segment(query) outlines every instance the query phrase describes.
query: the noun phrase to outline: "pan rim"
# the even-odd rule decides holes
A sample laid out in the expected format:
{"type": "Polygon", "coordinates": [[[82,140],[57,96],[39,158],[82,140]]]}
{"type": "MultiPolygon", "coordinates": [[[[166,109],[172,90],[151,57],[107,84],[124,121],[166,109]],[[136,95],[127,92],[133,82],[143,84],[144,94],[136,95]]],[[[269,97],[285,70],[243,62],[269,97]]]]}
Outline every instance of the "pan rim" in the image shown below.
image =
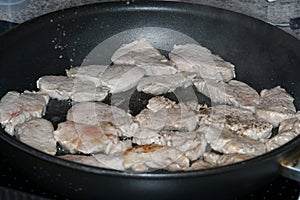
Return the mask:
{"type": "MultiPolygon", "coordinates": [[[[0,133],[0,138],[14,147],[30,155],[51,163],[76,170],[78,170],[101,175],[118,176],[134,178],[169,178],[196,177],[228,172],[264,161],[278,157],[294,148],[300,144],[300,136],[298,136],[291,141],[280,147],[274,150],[242,162],[236,163],[229,165],[194,171],[167,172],[165,173],[154,173],[150,172],[144,173],[140,173],[123,171],[119,171],[90,166],[66,160],[53,156],[47,154],[33,148],[17,140],[13,137],[1,130],[0,133]]],[[[178,5],[183,5],[192,9],[188,11],[192,13],[197,11],[197,8],[203,7],[236,15],[239,17],[245,17],[250,18],[256,22],[262,23],[274,29],[279,29],[256,18],[246,15],[216,7],[198,4],[178,2],[173,2],[165,1],[163,2],[137,2],[127,5],[126,2],[106,2],[84,5],[56,11],[43,15],[25,22],[0,36],[0,39],[14,33],[20,29],[25,28],[33,23],[38,23],[46,18],[50,18],[60,14],[62,11],[67,12],[72,12],[83,7],[87,8],[91,8],[94,6],[99,6],[104,10],[110,8],[106,11],[121,11],[126,8],[128,12],[129,7],[132,11],[148,9],[150,10],[156,9],[172,11],[176,11],[184,12],[178,8],[178,5]]],[[[281,34],[285,34],[299,42],[298,39],[285,32],[281,31],[281,34]]]]}

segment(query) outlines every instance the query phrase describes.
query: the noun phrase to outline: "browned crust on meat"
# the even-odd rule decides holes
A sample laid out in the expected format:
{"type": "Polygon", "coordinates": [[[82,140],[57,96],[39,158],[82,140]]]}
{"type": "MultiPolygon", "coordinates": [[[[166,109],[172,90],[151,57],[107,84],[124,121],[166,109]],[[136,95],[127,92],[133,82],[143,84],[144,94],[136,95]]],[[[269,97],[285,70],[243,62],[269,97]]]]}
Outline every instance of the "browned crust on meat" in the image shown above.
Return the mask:
{"type": "Polygon", "coordinates": [[[124,154],[125,156],[129,154],[130,153],[149,153],[154,152],[161,149],[166,148],[168,147],[164,146],[163,146],[151,144],[145,144],[147,145],[142,145],[136,146],[132,148],[127,150],[124,154]]]}

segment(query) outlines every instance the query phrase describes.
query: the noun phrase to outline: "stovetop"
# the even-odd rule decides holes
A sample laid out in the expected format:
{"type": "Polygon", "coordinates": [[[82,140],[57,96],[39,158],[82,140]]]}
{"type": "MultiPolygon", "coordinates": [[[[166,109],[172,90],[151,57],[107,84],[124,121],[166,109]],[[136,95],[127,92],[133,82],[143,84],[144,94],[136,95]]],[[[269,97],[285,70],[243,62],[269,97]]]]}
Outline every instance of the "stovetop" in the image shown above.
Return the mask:
{"type": "MultiPolygon", "coordinates": [[[[41,187],[36,183],[32,182],[30,178],[25,176],[19,172],[5,159],[0,155],[0,200],[13,200],[15,199],[20,200],[24,200],[55,199],[68,199],[68,198],[54,192],[48,191],[41,187]]],[[[300,191],[300,183],[281,177],[279,177],[268,185],[261,189],[257,191],[251,193],[246,196],[237,198],[235,200],[294,200],[300,199],[299,195],[300,191]]],[[[17,24],[1,21],[0,22],[0,33],[4,32],[15,26],[17,24]]]]}

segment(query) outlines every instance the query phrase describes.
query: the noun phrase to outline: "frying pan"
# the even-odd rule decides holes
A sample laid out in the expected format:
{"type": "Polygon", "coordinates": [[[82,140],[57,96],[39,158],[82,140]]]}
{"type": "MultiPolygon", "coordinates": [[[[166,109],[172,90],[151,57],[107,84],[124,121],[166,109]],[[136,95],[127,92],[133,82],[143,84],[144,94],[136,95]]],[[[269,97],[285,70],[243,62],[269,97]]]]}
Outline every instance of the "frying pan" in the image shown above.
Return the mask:
{"type": "MultiPolygon", "coordinates": [[[[164,2],[132,3],[128,4],[120,3],[102,3],[68,9],[49,14],[24,23],[6,34],[0,36],[0,96],[11,90],[23,91],[36,89],[35,82],[40,76],[50,74],[63,74],[66,67],[102,61],[122,43],[127,43],[136,39],[142,34],[152,43],[163,52],[169,50],[175,44],[189,42],[197,42],[209,48],[214,53],[235,64],[238,79],[247,83],[259,91],[264,88],[269,88],[280,85],[295,97],[295,106],[300,109],[300,81],[298,75],[300,71],[300,41],[284,32],[263,22],[247,16],[224,10],[206,6],[182,3],[164,2]]],[[[1,153],[21,172],[45,188],[74,199],[89,199],[93,198],[114,199],[128,198],[155,199],[181,199],[189,197],[195,197],[199,199],[223,199],[242,195],[265,185],[280,175],[280,161],[299,145],[300,137],[273,151],[246,161],[226,166],[204,170],[188,172],[156,172],[144,173],[122,172],[92,167],[63,160],[47,155],[19,142],[1,130],[0,139],[1,153]]]]}

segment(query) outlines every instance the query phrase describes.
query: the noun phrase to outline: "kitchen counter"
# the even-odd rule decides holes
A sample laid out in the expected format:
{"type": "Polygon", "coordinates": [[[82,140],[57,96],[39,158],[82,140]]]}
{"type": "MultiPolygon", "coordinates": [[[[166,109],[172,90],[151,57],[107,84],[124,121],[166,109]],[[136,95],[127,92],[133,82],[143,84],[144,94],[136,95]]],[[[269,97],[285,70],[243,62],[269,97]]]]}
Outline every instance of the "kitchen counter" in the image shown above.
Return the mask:
{"type": "MultiPolygon", "coordinates": [[[[259,19],[268,22],[275,24],[280,24],[289,22],[289,18],[300,17],[300,0],[278,0],[274,2],[268,2],[265,0],[173,0],[178,1],[186,2],[203,4],[226,9],[245,14],[259,19]]],[[[28,3],[24,3],[18,6],[14,6],[10,7],[0,6],[0,20],[3,20],[12,22],[21,23],[35,17],[51,12],[61,9],[77,6],[85,4],[89,4],[99,2],[103,2],[106,0],[54,0],[50,1],[44,0],[27,0],[28,3]]],[[[293,31],[289,27],[281,28],[286,31],[299,39],[300,39],[300,30],[293,31]]]]}

